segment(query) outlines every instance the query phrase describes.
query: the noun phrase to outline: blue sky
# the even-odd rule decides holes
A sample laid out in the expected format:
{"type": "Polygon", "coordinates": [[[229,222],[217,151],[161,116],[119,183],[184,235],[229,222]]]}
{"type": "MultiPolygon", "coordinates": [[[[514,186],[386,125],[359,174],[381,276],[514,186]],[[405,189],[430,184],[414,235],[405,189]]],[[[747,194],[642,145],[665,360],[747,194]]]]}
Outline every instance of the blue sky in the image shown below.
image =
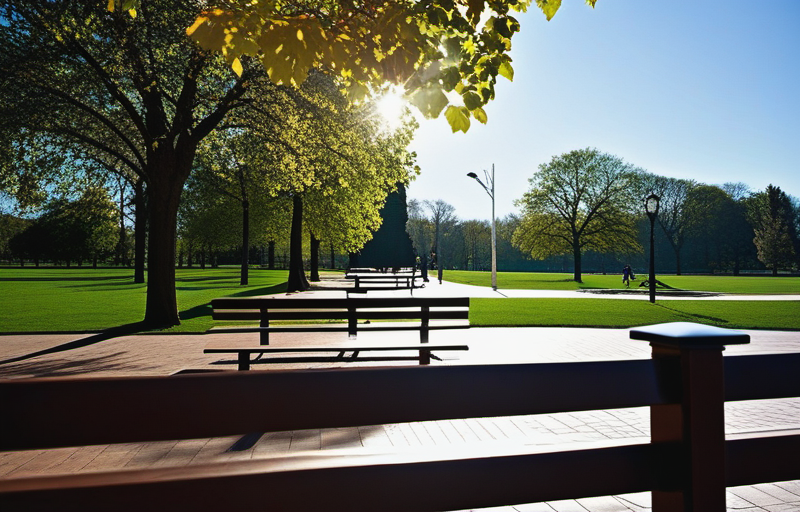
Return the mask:
{"type": "Polygon", "coordinates": [[[528,178],[555,155],[592,146],[656,174],[714,184],[742,181],[757,191],[771,183],[800,198],[800,0],[757,2],[738,0],[599,0],[593,10],[581,0],[563,0],[561,10],[549,23],[535,7],[518,16],[523,30],[513,40],[514,83],[500,77],[496,98],[486,109],[490,121],[484,126],[474,121],[469,132],[452,134],[445,119],[423,120],[411,148],[417,152],[422,174],[408,188],[409,198],[442,199],[453,205],[460,219],[490,219],[492,206],[484,191],[465,174],[495,167],[498,217],[517,211],[513,204],[528,188],[528,178]]]}

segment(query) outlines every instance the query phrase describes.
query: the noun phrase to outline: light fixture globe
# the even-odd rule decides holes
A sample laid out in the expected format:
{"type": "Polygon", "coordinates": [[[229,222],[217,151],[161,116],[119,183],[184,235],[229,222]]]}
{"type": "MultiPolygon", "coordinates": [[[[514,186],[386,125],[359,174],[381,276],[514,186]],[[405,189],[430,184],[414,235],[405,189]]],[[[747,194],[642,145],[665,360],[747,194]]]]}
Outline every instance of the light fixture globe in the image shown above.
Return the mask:
{"type": "Polygon", "coordinates": [[[478,178],[477,174],[473,172],[469,172],[468,174],[467,172],[467,176],[471,178],[476,179],[478,178]]]}
{"type": "Polygon", "coordinates": [[[659,209],[660,202],[660,198],[657,194],[652,194],[645,199],[645,209],[647,214],[651,216],[657,214],[659,209]]]}

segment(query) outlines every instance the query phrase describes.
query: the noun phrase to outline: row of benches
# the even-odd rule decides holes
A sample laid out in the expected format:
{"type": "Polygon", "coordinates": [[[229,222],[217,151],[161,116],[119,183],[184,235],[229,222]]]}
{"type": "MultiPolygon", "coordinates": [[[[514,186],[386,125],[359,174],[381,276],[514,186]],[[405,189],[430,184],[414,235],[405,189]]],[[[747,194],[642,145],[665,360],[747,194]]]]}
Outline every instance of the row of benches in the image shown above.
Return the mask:
{"type": "Polygon", "coordinates": [[[434,329],[468,328],[469,298],[414,297],[358,298],[293,298],[262,297],[258,298],[221,298],[212,301],[213,320],[260,322],[258,327],[223,327],[212,329],[216,333],[232,333],[251,332],[259,334],[260,347],[227,346],[207,348],[205,354],[235,354],[239,370],[247,370],[255,363],[386,361],[384,360],[418,360],[421,365],[429,364],[432,357],[438,359],[431,351],[467,351],[469,346],[461,344],[445,344],[429,345],[429,332],[434,329]],[[357,344],[349,343],[345,346],[269,346],[271,333],[302,332],[322,333],[329,332],[347,332],[352,339],[361,331],[395,331],[399,330],[418,330],[420,334],[420,345],[357,344]],[[390,353],[416,351],[416,356],[385,355],[390,353]],[[363,357],[362,354],[376,352],[385,354],[363,357]],[[346,323],[319,323],[339,321],[346,323]],[[293,352],[295,357],[285,357],[293,352]]]}

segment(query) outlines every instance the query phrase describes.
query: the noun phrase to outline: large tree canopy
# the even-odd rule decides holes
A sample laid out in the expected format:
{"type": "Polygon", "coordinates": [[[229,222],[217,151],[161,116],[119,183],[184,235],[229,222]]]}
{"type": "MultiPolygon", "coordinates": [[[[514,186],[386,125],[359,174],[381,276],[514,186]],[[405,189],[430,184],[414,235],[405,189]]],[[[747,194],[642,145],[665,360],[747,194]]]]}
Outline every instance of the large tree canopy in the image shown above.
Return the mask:
{"type": "Polygon", "coordinates": [[[513,238],[514,244],[538,260],[557,255],[573,254],[574,260],[574,280],[581,282],[581,254],[587,250],[606,251],[619,253],[641,251],[637,240],[633,208],[639,199],[633,191],[637,173],[642,172],[618,157],[603,153],[595,149],[585,149],[570,152],[553,158],[549,163],[540,165],[539,170],[530,180],[531,188],[516,204],[522,208],[523,216],[513,238]]]}
{"type": "MultiPolygon", "coordinates": [[[[483,107],[494,97],[497,75],[513,80],[510,52],[512,35],[520,30],[520,24],[510,13],[527,10],[532,0],[273,0],[267,1],[227,0],[203,11],[186,32],[206,49],[222,52],[237,74],[243,71],[243,58],[260,59],[274,83],[300,85],[311,68],[325,70],[342,78],[352,99],[357,100],[390,84],[401,85],[411,101],[427,117],[438,117],[443,110],[453,131],[468,131],[471,117],[484,124],[488,119],[483,107]]],[[[550,20],[561,6],[561,0],[535,0],[538,6],[550,20]]],[[[109,0],[109,8],[137,9],[140,0],[109,0]]],[[[593,7],[597,0],[586,0],[593,7]]]]}

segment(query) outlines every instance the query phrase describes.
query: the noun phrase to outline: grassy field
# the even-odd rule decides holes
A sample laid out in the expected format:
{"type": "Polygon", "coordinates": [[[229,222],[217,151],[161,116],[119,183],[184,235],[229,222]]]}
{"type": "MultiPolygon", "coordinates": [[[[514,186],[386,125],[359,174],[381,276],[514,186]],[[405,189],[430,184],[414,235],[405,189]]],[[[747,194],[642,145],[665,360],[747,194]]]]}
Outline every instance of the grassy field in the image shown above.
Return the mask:
{"type": "MultiPolygon", "coordinates": [[[[736,294],[800,294],[800,277],[743,276],[669,275],[658,275],[657,279],[674,288],[685,290],[718,292],[736,294]]],[[[571,273],[531,273],[497,272],[498,288],[516,289],[576,290],[581,289],[623,289],[621,275],[607,275],[583,274],[583,283],[573,282],[571,273]]],[[[491,272],[454,271],[446,270],[443,279],[453,282],[481,286],[491,286],[491,272]]],[[[631,287],[637,287],[647,276],[639,274],[636,281],[631,282],[631,287]]]]}
{"type": "MultiPolygon", "coordinates": [[[[132,270],[120,269],[93,269],[87,268],[53,269],[21,269],[0,269],[0,312],[0,332],[71,332],[96,331],[140,321],[144,315],[146,296],[146,285],[133,283],[132,270]]],[[[210,300],[217,297],[262,295],[285,291],[286,271],[251,269],[249,276],[250,286],[239,286],[239,270],[235,268],[213,269],[178,269],[176,273],[177,300],[182,324],[169,330],[179,332],[202,332],[212,326],[210,300]]]]}
{"type": "MultiPolygon", "coordinates": [[[[132,283],[132,271],[124,269],[91,269],[87,268],[57,269],[12,268],[0,270],[0,333],[19,332],[79,332],[98,331],[141,321],[144,314],[146,286],[132,283]]],[[[800,329],[800,301],[660,301],[654,305],[643,300],[588,299],[473,299],[470,314],[470,324],[477,326],[592,326],[625,327],[672,321],[692,321],[735,328],[800,329]]],[[[210,300],[217,297],[263,295],[285,291],[286,272],[251,269],[249,286],[239,286],[239,274],[237,268],[177,269],[177,297],[182,324],[167,331],[174,332],[203,332],[216,324],[210,317],[210,300]]],[[[798,293],[798,278],[745,277],[664,276],[669,284],[684,281],[682,288],[740,293],[798,293]]],[[[499,286],[510,288],[577,289],[579,285],[569,280],[569,274],[500,273],[499,286]]],[[[446,271],[445,279],[489,286],[489,273],[446,271]]],[[[595,288],[619,287],[620,277],[587,275],[583,286],[595,288]]]]}
{"type": "Polygon", "coordinates": [[[470,311],[470,326],[573,326],[614,327],[629,327],[676,321],[693,322],[730,328],[754,329],[800,330],[800,301],[716,301],[684,300],[658,301],[654,304],[641,300],[609,299],[580,299],[494,298],[484,299],[476,298],[471,300],[470,311]]]}

